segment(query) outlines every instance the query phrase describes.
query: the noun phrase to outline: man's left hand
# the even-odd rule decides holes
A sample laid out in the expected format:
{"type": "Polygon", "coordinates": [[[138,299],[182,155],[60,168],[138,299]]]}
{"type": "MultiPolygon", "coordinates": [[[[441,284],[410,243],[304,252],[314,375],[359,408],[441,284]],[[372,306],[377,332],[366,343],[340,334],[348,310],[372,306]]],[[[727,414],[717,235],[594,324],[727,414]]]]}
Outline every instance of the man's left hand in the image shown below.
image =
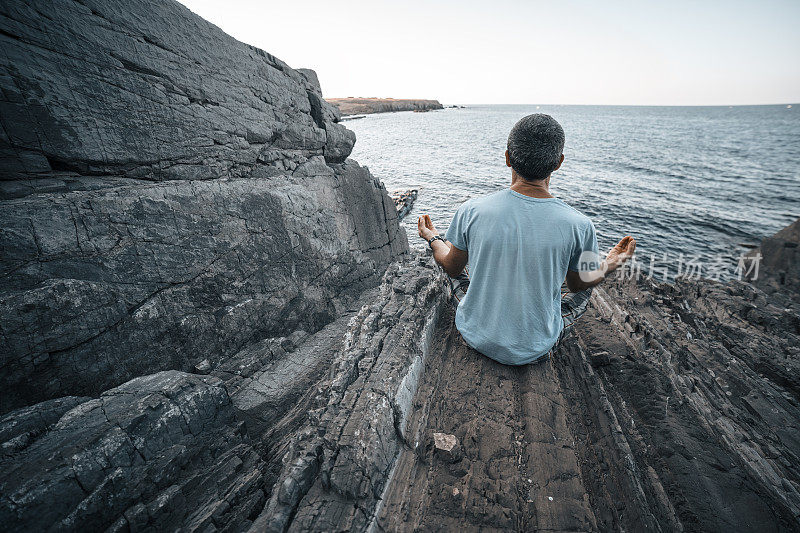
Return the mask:
{"type": "Polygon", "coordinates": [[[622,266],[629,258],[633,256],[636,246],[636,242],[634,238],[630,236],[626,236],[615,246],[608,253],[605,263],[608,269],[608,273],[612,272],[622,266]]]}
{"type": "Polygon", "coordinates": [[[419,236],[427,241],[439,234],[438,230],[434,226],[429,215],[423,215],[418,218],[418,230],[419,236]]]}

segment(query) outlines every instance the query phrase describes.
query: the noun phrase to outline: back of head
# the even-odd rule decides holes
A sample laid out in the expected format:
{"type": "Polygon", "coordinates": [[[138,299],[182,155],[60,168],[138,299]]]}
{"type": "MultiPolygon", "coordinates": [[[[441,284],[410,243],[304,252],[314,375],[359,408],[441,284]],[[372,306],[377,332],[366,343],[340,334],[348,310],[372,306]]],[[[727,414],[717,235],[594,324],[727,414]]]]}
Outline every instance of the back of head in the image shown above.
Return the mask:
{"type": "Polygon", "coordinates": [[[546,179],[560,164],[565,141],[565,137],[563,129],[557,121],[547,114],[532,114],[523,118],[516,123],[509,134],[507,146],[512,168],[524,179],[530,181],[546,179]]]}

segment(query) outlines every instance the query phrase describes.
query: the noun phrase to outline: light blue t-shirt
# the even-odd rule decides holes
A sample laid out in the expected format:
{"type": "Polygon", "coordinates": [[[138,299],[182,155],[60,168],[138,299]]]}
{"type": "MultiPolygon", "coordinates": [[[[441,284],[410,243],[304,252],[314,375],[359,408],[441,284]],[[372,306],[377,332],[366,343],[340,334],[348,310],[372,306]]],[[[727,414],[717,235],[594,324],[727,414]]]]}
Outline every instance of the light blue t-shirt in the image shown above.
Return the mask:
{"type": "Polygon", "coordinates": [[[467,201],[458,208],[446,233],[446,239],[459,249],[468,251],[470,285],[456,312],[456,326],[466,342],[481,353],[503,364],[520,365],[529,363],[546,354],[556,342],[562,327],[560,290],[568,270],[580,272],[581,254],[586,251],[598,253],[598,246],[594,226],[589,218],[558,199],[533,198],[508,189],[499,192],[467,201]]]}

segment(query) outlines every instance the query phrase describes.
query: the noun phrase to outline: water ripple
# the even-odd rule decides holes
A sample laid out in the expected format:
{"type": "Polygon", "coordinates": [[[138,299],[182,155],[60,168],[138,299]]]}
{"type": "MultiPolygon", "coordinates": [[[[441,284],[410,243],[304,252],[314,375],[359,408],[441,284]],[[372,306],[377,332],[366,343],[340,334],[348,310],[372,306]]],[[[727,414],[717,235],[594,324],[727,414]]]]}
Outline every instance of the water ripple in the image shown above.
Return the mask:
{"type": "Polygon", "coordinates": [[[374,115],[346,124],[358,137],[352,157],[368,167],[390,190],[420,188],[416,206],[404,223],[413,246],[425,244],[416,238],[416,214],[428,213],[443,232],[457,207],[467,199],[508,187],[511,178],[503,156],[508,131],[519,118],[533,112],[548,112],[563,124],[567,138],[564,166],[551,178],[552,193],[594,219],[602,248],[607,248],[627,233],[638,237],[640,254],[691,254],[709,260],[719,255],[737,255],[745,251],[739,244],[756,242],[800,217],[800,106],[690,107],[538,106],[479,106],[425,113],[397,113],[374,115]]]}

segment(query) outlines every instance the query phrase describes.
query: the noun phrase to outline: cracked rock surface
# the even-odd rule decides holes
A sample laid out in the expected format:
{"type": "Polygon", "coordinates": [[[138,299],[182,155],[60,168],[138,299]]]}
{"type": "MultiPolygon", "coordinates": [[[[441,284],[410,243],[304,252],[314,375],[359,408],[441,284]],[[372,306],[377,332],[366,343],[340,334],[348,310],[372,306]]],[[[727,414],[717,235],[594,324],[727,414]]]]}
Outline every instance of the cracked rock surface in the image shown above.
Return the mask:
{"type": "Polygon", "coordinates": [[[680,280],[673,285],[618,277],[595,290],[590,308],[549,362],[514,368],[497,364],[468,347],[453,327],[451,310],[440,319],[405,433],[409,445],[401,450],[373,522],[380,530],[581,531],[796,531],[800,526],[800,392],[797,377],[800,366],[800,316],[754,286],[735,281],[724,284],[703,280],[680,280]],[[463,444],[464,456],[456,463],[426,444],[438,433],[452,434],[463,444]]]}
{"type": "Polygon", "coordinates": [[[223,530],[227,531],[305,529],[367,528],[401,447],[408,446],[403,435],[435,327],[447,297],[445,275],[425,257],[390,265],[379,288],[365,292],[354,307],[313,335],[302,331],[252,344],[202,376],[170,370],[135,378],[94,398],[65,397],[12,411],[0,420],[0,472],[0,518],[7,530],[109,530],[116,531],[223,530]]]}
{"type": "Polygon", "coordinates": [[[135,379],[103,393],[99,398],[83,402],[67,412],[44,434],[3,464],[3,476],[0,482],[0,519],[8,530],[127,531],[152,529],[167,530],[183,527],[206,530],[224,526],[241,528],[248,515],[265,500],[263,462],[246,438],[243,425],[236,420],[236,412],[220,380],[212,377],[191,375],[176,371],[165,371],[135,379]]]}
{"type": "Polygon", "coordinates": [[[60,0],[54,2],[9,0],[0,5],[0,373],[0,524],[7,531],[534,531],[796,531],[800,526],[800,321],[797,304],[798,222],[764,242],[762,278],[751,283],[680,279],[671,285],[619,275],[594,292],[589,310],[548,362],[522,367],[501,366],[467,347],[454,327],[448,279],[427,254],[411,257],[392,202],[368,170],[347,158],[355,137],[338,124],[338,111],[324,101],[314,71],[294,70],[267,53],[236,41],[174,1],[60,0]]]}
{"type": "Polygon", "coordinates": [[[405,234],[398,228],[396,211],[382,184],[348,157],[356,138],[338,122],[338,111],[324,101],[314,71],[295,71],[270,54],[236,41],[174,1],[145,2],[74,0],[25,2],[12,0],[0,6],[0,272],[0,386],[3,390],[0,412],[59,396],[96,394],[136,376],[164,369],[189,370],[206,358],[213,366],[257,340],[289,334],[298,328],[314,332],[340,315],[365,289],[375,286],[389,261],[408,249],[405,234]]]}

